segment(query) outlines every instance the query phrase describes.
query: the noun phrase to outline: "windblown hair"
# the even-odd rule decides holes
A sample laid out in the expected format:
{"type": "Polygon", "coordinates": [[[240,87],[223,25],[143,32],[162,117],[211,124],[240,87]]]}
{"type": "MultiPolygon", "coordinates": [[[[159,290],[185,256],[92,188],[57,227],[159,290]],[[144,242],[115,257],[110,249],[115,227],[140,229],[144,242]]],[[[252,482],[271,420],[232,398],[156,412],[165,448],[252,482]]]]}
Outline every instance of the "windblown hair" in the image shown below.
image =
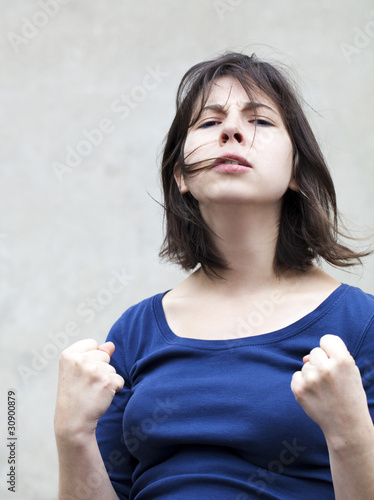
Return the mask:
{"type": "Polygon", "coordinates": [[[199,263],[206,274],[219,276],[219,270],[228,269],[228,265],[219,253],[212,240],[212,232],[202,217],[197,200],[188,192],[181,195],[173,174],[178,168],[183,176],[193,175],[208,165],[192,170],[184,156],[184,145],[189,128],[196,123],[208,98],[213,83],[222,76],[237,78],[250,98],[259,90],[267,95],[275,104],[280,112],[293,146],[293,175],[299,191],[288,189],[283,198],[274,263],[274,269],[277,274],[288,270],[307,271],[315,260],[322,258],[334,266],[347,267],[361,262],[361,258],[371,252],[357,252],[338,242],[340,236],[345,236],[338,230],[338,215],[334,185],[322,153],[301,106],[299,97],[288,77],[271,64],[252,56],[231,52],[212,60],[196,64],[183,77],[178,89],[176,101],[176,114],[166,138],[161,168],[166,228],[166,235],[159,255],[178,264],[185,270],[193,270],[199,263]]]}

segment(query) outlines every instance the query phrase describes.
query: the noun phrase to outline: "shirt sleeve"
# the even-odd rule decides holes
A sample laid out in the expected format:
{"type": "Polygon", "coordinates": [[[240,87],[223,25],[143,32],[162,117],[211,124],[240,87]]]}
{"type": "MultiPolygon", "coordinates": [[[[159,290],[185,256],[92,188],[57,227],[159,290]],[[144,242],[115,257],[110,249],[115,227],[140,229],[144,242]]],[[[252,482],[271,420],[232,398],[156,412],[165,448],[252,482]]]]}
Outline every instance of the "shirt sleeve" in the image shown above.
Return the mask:
{"type": "Polygon", "coordinates": [[[134,467],[132,458],[124,442],[123,427],[123,419],[124,411],[131,394],[131,389],[129,386],[129,377],[127,371],[125,362],[123,322],[123,318],[120,318],[113,326],[108,334],[107,341],[112,341],[115,345],[115,351],[111,359],[110,363],[125,380],[125,387],[115,395],[109,408],[105,414],[100,418],[96,431],[96,437],[101,454],[112,485],[120,500],[128,500],[132,483],[132,475],[134,467]]]}

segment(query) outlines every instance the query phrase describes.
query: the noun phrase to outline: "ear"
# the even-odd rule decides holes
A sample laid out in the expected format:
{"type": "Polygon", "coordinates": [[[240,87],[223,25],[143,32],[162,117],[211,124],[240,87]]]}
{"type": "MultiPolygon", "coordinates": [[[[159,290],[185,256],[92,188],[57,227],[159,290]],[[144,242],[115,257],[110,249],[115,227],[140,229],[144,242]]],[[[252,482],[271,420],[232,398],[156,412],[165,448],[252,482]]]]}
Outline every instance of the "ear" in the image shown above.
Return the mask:
{"type": "Polygon", "coordinates": [[[294,155],[293,161],[292,172],[292,176],[288,187],[293,191],[298,192],[299,190],[299,188],[296,179],[296,174],[299,163],[299,155],[297,151],[296,151],[294,155]]]}
{"type": "Polygon", "coordinates": [[[180,167],[175,167],[174,172],[174,178],[176,182],[180,192],[182,195],[188,192],[189,190],[185,182],[185,180],[180,167]]]}
{"type": "Polygon", "coordinates": [[[299,190],[296,180],[293,176],[291,179],[288,187],[293,191],[298,192],[299,190]]]}

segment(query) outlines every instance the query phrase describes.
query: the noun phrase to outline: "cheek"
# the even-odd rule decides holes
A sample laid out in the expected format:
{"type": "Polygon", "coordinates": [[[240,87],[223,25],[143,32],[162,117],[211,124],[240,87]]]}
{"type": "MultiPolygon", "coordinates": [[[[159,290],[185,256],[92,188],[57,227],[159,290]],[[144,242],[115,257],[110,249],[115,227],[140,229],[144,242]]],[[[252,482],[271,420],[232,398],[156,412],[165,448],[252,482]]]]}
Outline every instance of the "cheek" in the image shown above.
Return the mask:
{"type": "Polygon", "coordinates": [[[187,163],[190,159],[191,161],[191,156],[193,156],[194,146],[193,139],[194,138],[189,135],[188,135],[185,142],[183,152],[184,158],[187,163]]]}
{"type": "Polygon", "coordinates": [[[215,136],[213,131],[211,132],[204,131],[204,134],[200,134],[198,130],[187,135],[184,147],[184,158],[187,163],[192,163],[192,162],[205,160],[212,157],[212,151],[210,148],[216,144],[217,140],[215,136]]]}
{"type": "Polygon", "coordinates": [[[274,153],[276,157],[280,160],[281,164],[285,167],[290,166],[290,168],[292,167],[293,149],[291,145],[292,144],[279,144],[277,149],[276,149],[274,153]]]}
{"type": "Polygon", "coordinates": [[[281,137],[277,138],[274,142],[274,147],[270,149],[269,147],[269,152],[271,151],[274,160],[274,164],[283,169],[287,174],[288,172],[292,173],[293,151],[293,147],[291,142],[287,135],[287,137],[281,137]]]}

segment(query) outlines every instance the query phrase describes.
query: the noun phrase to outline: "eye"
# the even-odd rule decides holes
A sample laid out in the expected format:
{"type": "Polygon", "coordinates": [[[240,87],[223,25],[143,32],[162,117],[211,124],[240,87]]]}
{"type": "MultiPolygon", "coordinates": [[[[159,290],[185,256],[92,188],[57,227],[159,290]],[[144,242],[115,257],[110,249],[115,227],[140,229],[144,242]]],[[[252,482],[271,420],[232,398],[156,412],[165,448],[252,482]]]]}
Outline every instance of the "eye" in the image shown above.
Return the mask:
{"type": "Polygon", "coordinates": [[[201,124],[198,128],[208,128],[212,127],[217,124],[219,124],[219,122],[215,120],[210,120],[201,124]]]}
{"type": "Polygon", "coordinates": [[[259,118],[255,119],[249,120],[251,121],[249,122],[257,126],[264,127],[275,126],[270,122],[269,121],[262,119],[259,118]]]}

